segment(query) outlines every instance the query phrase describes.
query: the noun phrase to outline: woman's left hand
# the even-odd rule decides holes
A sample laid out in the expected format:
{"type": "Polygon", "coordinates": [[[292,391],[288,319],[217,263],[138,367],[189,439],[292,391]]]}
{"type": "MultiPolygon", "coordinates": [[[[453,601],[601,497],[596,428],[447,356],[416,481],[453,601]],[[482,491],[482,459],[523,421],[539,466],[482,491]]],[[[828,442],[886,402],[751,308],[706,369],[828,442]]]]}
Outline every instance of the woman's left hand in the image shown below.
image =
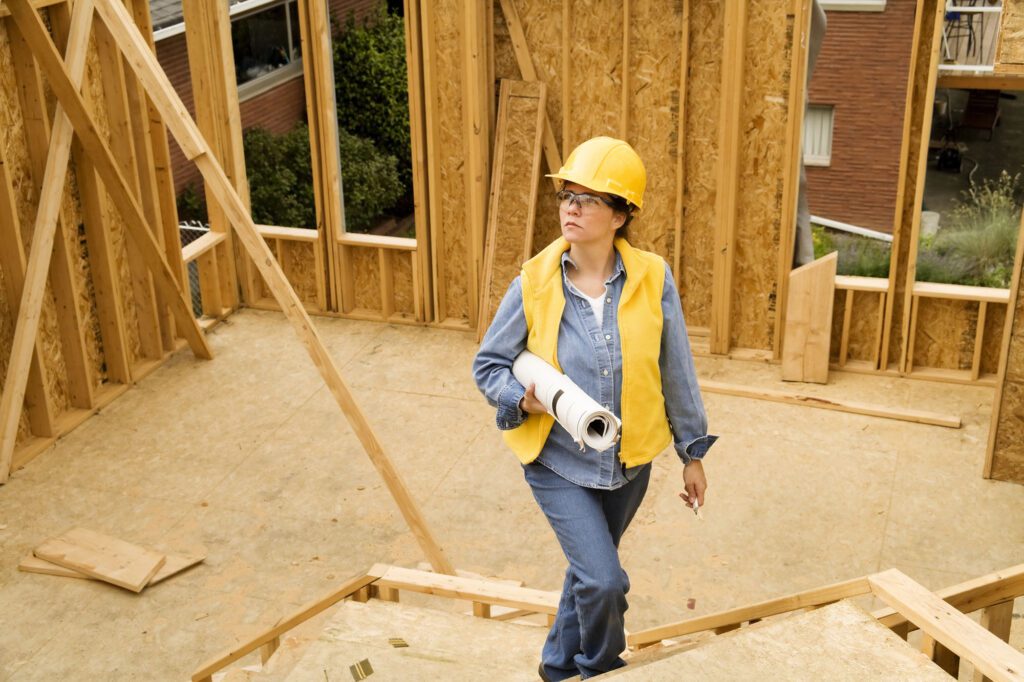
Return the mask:
{"type": "Polygon", "coordinates": [[[695,498],[699,506],[704,506],[704,499],[707,483],[701,460],[692,460],[684,466],[683,477],[684,491],[678,495],[687,505],[692,507],[695,498]]]}

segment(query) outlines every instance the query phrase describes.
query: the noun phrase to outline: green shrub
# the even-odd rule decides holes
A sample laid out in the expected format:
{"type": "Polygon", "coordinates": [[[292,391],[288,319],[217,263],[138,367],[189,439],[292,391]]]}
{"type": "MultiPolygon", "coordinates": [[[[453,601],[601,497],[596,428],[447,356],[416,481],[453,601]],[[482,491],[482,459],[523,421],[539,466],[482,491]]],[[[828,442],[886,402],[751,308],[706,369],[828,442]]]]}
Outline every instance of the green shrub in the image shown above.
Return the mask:
{"type": "Polygon", "coordinates": [[[360,25],[351,12],[342,26],[337,26],[334,38],[334,63],[338,125],[356,135],[373,140],[377,148],[396,159],[399,176],[407,191],[411,190],[411,146],[404,26],[403,16],[388,11],[386,2],[380,2],[375,12],[370,13],[360,25]]]}
{"type": "Polygon", "coordinates": [[[833,251],[838,251],[837,273],[841,275],[873,277],[888,277],[891,253],[891,243],[857,235],[829,231],[818,225],[812,225],[812,232],[815,258],[819,258],[833,251]]]}
{"type": "Polygon", "coordinates": [[[348,231],[363,232],[372,227],[375,220],[404,194],[405,189],[400,179],[395,157],[378,150],[371,140],[352,134],[343,129],[339,129],[339,144],[346,225],[348,231]]]}
{"type": "Polygon", "coordinates": [[[1011,176],[1004,171],[997,180],[986,179],[980,185],[973,183],[944,219],[945,223],[932,238],[923,237],[920,242],[916,275],[919,281],[939,282],[1003,288],[1009,287],[1020,222],[1021,207],[1017,197],[1021,190],[1020,174],[1011,176]]]}
{"type": "Polygon", "coordinates": [[[256,223],[273,225],[308,228],[316,228],[316,218],[308,127],[300,122],[292,131],[283,135],[275,135],[261,128],[251,128],[243,134],[243,144],[249,184],[253,218],[256,223]]]}
{"type": "Polygon", "coordinates": [[[192,222],[197,222],[203,224],[208,223],[208,214],[205,199],[205,194],[199,191],[194,184],[188,184],[176,198],[176,204],[179,223],[192,222]]]}

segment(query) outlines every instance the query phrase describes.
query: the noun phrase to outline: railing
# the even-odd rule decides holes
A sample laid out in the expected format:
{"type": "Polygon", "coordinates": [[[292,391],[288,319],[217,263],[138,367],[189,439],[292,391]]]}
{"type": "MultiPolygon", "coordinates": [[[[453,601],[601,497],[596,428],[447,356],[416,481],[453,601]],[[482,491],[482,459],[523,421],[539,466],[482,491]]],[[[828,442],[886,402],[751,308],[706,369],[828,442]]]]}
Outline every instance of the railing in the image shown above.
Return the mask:
{"type": "Polygon", "coordinates": [[[1003,7],[1001,2],[996,5],[989,5],[983,0],[961,0],[957,2],[947,2],[945,9],[945,23],[943,28],[941,62],[938,67],[940,71],[984,73],[993,72],[1003,7]]]}

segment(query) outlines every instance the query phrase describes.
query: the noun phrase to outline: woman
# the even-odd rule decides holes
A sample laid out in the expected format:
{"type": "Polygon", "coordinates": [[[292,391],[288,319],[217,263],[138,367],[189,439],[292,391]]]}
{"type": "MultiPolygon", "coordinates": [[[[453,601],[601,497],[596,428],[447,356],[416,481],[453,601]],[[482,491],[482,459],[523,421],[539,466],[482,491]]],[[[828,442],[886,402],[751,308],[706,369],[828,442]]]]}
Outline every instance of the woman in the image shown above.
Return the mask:
{"type": "Polygon", "coordinates": [[[528,262],[509,287],[474,360],[473,373],[479,389],[497,410],[497,425],[523,465],[525,478],[569,561],[557,616],[541,654],[540,677],[550,681],[581,675],[585,679],[623,666],[625,597],[630,585],[617,557],[619,542],[645,495],[650,475],[650,461],[671,443],[684,464],[682,498],[687,505],[703,505],[706,482],[701,460],[715,439],[708,432],[678,295],[671,272],[662,257],[632,248],[624,237],[634,211],[642,207],[647,175],[638,154],[624,141],[599,136],[577,146],[558,173],[561,237],[528,262]],[[623,420],[620,442],[603,452],[579,448],[536,399],[534,386],[523,387],[512,374],[513,360],[526,348],[559,369],[589,395],[623,420]]]}

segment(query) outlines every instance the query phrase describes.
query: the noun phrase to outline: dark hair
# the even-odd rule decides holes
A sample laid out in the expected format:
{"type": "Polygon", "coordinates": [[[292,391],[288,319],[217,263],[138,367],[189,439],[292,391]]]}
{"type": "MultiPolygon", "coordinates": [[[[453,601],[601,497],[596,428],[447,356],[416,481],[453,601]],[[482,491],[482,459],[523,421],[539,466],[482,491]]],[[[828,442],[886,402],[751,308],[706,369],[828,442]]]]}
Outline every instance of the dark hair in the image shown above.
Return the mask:
{"type": "Polygon", "coordinates": [[[616,236],[621,237],[628,240],[628,228],[634,216],[634,207],[629,201],[622,197],[615,195],[611,195],[612,209],[616,212],[625,214],[625,220],[622,226],[616,232],[616,236]]]}

